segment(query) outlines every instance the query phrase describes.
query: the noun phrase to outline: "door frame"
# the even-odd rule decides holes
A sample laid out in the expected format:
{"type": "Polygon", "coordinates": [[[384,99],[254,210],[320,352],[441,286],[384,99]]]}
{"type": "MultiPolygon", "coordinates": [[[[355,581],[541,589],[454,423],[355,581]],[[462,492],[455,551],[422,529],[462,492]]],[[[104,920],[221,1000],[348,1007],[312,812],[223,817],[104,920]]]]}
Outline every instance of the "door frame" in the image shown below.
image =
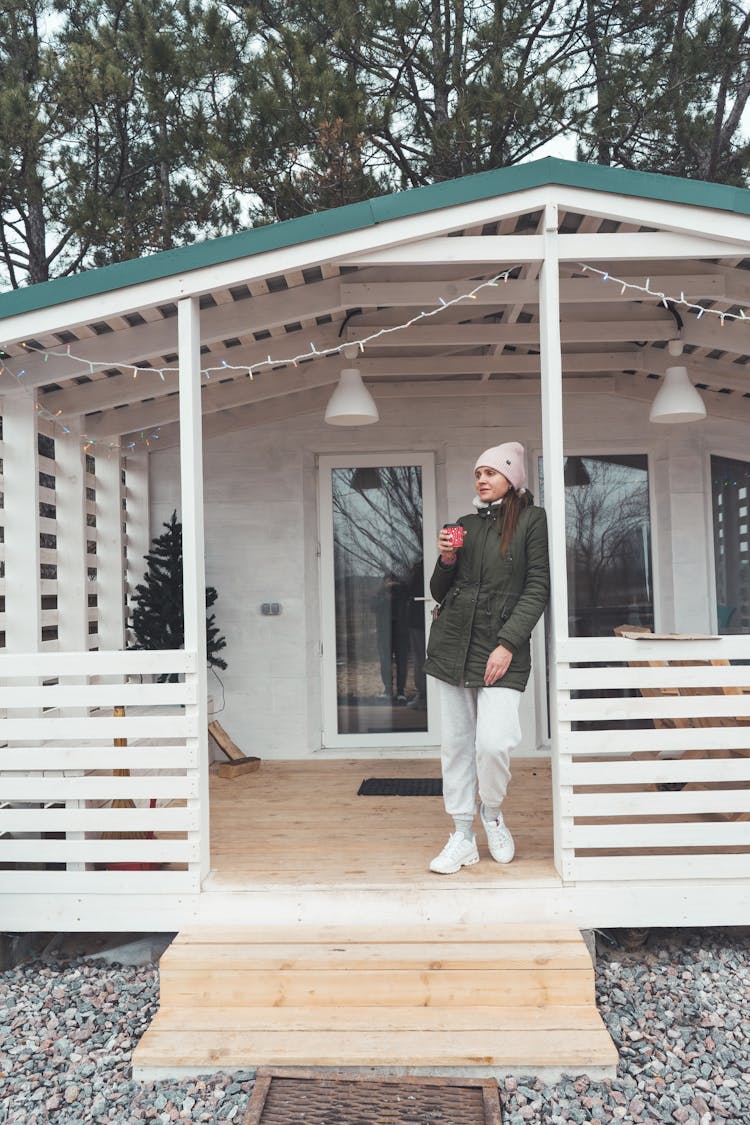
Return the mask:
{"type": "Polygon", "coordinates": [[[435,454],[426,450],[406,452],[400,450],[377,453],[347,453],[319,455],[317,464],[320,621],[321,742],[323,749],[345,750],[389,751],[404,750],[413,752],[415,748],[430,750],[439,746],[439,717],[435,687],[427,676],[427,711],[428,725],[426,731],[365,734],[339,734],[338,727],[336,665],[336,635],[334,591],[333,508],[332,504],[331,471],[336,468],[420,466],[422,474],[423,530],[423,553],[425,557],[425,639],[429,633],[431,601],[429,596],[427,560],[437,551],[428,549],[437,542],[435,454]]]}

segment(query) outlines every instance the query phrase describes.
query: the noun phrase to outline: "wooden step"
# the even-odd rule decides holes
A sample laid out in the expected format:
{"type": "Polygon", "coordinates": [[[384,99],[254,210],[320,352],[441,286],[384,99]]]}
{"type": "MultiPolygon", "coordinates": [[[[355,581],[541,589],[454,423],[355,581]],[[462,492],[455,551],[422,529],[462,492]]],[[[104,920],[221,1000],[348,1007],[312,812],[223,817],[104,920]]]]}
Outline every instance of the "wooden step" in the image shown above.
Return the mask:
{"type": "Polygon", "coordinates": [[[279,944],[303,944],[329,942],[378,944],[439,942],[482,943],[495,940],[529,944],[540,941],[548,941],[580,947],[582,941],[580,931],[568,924],[552,923],[543,925],[518,923],[510,925],[492,926],[460,925],[454,926],[398,925],[378,928],[377,933],[369,929],[339,926],[307,926],[235,928],[189,929],[179,931],[168,949],[185,944],[195,947],[199,945],[233,945],[251,942],[256,945],[279,944]]]}
{"type": "Polygon", "coordinates": [[[261,968],[265,971],[315,972],[327,967],[345,971],[378,969],[382,965],[393,971],[420,969],[455,970],[517,970],[530,968],[591,970],[589,953],[583,944],[548,942],[510,942],[488,941],[470,944],[443,941],[428,948],[423,944],[371,942],[359,944],[343,941],[334,942],[262,945],[247,942],[231,945],[174,945],[165,952],[161,962],[162,970],[176,973],[181,971],[206,972],[229,970],[240,973],[261,968]]]}
{"type": "Polygon", "coordinates": [[[616,1065],[616,1053],[611,1043],[604,1049],[600,1030],[534,1030],[500,1029],[424,1031],[362,1030],[356,1034],[325,1029],[294,1031],[178,1032],[153,1028],[134,1062],[133,1076],[144,1078],[143,1071],[170,1066],[200,1071],[274,1065],[308,1067],[378,1067],[394,1072],[446,1068],[487,1068],[491,1074],[513,1067],[525,1073],[548,1067],[586,1071],[616,1065]]]}
{"type": "Polygon", "coordinates": [[[593,965],[579,931],[567,926],[499,926],[479,928],[420,926],[377,932],[301,927],[278,931],[199,931],[180,934],[163,956],[160,965],[161,1008],[133,1055],[134,1074],[141,1078],[264,1065],[349,1068],[376,1067],[396,1073],[452,1068],[496,1075],[511,1068],[528,1072],[572,1069],[613,1074],[618,1055],[595,1006],[593,965]]]}
{"type": "Polygon", "coordinates": [[[425,966],[411,971],[395,970],[384,964],[369,971],[345,971],[325,968],[310,970],[263,968],[170,972],[161,983],[160,994],[162,1002],[171,1006],[192,1005],[226,1006],[331,1005],[457,1005],[582,1004],[594,1002],[594,987],[591,972],[532,969],[492,970],[447,970],[425,966]]]}
{"type": "Polygon", "coordinates": [[[556,1006],[452,1007],[449,1013],[438,1007],[391,1006],[380,1009],[365,1006],[293,1007],[173,1008],[162,1005],[151,1026],[165,1029],[179,1024],[185,1031],[288,1030],[369,1030],[376,1024],[379,1030],[444,1030],[447,1022],[455,1029],[478,1030],[488,1027],[499,1029],[548,1030],[571,1028],[590,1029],[601,1027],[601,1017],[595,1007],[582,1005],[556,1006]]]}

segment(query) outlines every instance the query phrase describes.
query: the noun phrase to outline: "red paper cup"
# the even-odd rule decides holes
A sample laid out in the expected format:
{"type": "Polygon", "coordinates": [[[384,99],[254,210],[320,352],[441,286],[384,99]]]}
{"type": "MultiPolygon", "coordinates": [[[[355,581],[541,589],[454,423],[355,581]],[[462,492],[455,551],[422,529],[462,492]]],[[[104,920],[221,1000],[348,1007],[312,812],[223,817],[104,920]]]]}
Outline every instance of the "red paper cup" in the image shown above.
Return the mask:
{"type": "Polygon", "coordinates": [[[463,547],[465,530],[461,525],[444,525],[444,530],[449,534],[453,548],[463,547]]]}

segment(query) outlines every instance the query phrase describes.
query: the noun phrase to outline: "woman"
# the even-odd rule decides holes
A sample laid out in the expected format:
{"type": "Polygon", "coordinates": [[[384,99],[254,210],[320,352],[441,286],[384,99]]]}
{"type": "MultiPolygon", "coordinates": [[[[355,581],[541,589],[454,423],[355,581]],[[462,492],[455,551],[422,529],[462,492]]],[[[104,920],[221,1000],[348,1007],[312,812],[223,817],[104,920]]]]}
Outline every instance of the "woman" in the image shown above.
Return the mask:
{"type": "Polygon", "coordinates": [[[478,796],[490,853],[497,862],[510,863],[515,851],[513,839],[503,820],[502,807],[510,777],[509,756],[521,738],[519,715],[520,698],[530,676],[530,635],[549,598],[549,572],[546,516],[526,490],[525,454],[520,443],[510,442],[488,449],[478,459],[475,466],[476,512],[459,519],[464,544],[454,548],[451,534],[444,527],[438,538],[439,557],[429,587],[440,608],[430,633],[425,671],[441,682],[442,768],[445,807],[455,826],[444,849],[430,863],[431,871],[449,875],[480,860],[473,828],[478,796]]]}

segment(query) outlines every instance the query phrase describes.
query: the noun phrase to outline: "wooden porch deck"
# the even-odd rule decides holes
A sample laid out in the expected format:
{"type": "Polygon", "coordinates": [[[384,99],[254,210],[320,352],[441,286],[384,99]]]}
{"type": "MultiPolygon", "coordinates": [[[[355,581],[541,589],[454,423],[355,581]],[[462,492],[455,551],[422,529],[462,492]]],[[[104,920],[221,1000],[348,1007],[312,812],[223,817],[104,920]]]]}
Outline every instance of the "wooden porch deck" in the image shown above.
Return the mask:
{"type": "Polygon", "coordinates": [[[314,886],[340,887],[437,888],[460,882],[463,887],[560,885],[553,861],[551,770],[547,759],[516,759],[506,805],[506,819],[516,841],[516,858],[508,867],[492,861],[477,818],[477,833],[481,862],[453,876],[439,876],[428,872],[429,860],[440,850],[451,827],[440,797],[361,797],[356,794],[362,780],[371,777],[440,777],[440,761],[427,759],[263,761],[260,770],[231,780],[211,777],[211,872],[205,889],[218,891],[252,885],[296,888],[314,886]]]}

